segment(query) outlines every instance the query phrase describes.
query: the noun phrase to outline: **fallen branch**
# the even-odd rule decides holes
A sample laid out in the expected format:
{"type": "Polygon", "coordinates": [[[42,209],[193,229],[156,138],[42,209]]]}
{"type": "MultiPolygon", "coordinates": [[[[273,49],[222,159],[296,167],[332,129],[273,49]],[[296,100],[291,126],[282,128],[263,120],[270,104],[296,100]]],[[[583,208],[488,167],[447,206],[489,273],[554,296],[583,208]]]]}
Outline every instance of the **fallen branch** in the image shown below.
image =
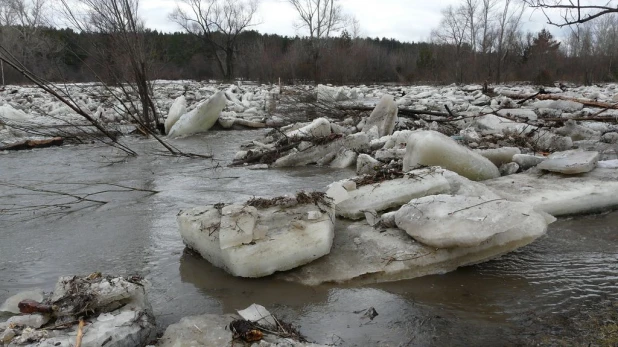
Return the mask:
{"type": "MultiPolygon", "coordinates": [[[[398,115],[405,116],[410,116],[427,115],[443,117],[451,117],[451,113],[439,112],[435,111],[417,110],[399,107],[398,115]]],[[[374,108],[369,106],[338,106],[337,108],[341,110],[348,111],[373,111],[374,108]]],[[[419,117],[415,118],[423,119],[419,117]]]]}
{"type": "Polygon", "coordinates": [[[561,100],[577,102],[582,104],[585,106],[595,107],[609,109],[618,109],[618,104],[613,104],[600,102],[588,99],[584,99],[562,96],[563,95],[547,94],[539,94],[539,93],[531,95],[521,94],[514,94],[508,93],[504,95],[512,99],[520,99],[529,100],[533,98],[540,100],[561,100]]]}
{"type": "Polygon", "coordinates": [[[20,150],[25,150],[37,148],[43,148],[55,146],[62,146],[65,140],[61,137],[53,137],[53,138],[34,140],[25,140],[9,144],[4,146],[0,146],[0,151],[7,150],[11,150],[15,151],[20,150]]]}
{"type": "Polygon", "coordinates": [[[75,347],[81,347],[82,343],[83,336],[83,332],[84,324],[85,324],[83,319],[80,319],[79,323],[78,328],[77,334],[75,347]]]}
{"type": "Polygon", "coordinates": [[[262,158],[273,155],[276,155],[282,152],[295,148],[302,141],[298,141],[266,152],[262,152],[258,154],[254,155],[250,155],[250,156],[244,159],[232,162],[231,166],[237,166],[246,164],[259,162],[262,158]]]}
{"type": "Polygon", "coordinates": [[[599,117],[594,116],[590,117],[586,117],[564,118],[541,118],[540,120],[548,121],[563,122],[570,120],[581,121],[587,121],[608,122],[618,122],[618,117],[599,117]]]}

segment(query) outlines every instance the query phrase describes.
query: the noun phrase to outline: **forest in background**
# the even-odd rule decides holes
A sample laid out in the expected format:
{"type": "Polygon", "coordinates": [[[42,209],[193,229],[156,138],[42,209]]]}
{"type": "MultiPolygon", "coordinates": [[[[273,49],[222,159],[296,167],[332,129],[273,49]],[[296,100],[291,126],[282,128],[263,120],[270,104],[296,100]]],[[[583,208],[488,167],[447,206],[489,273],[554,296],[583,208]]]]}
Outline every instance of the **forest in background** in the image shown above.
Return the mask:
{"type": "MultiPolygon", "coordinates": [[[[328,35],[314,36],[310,31],[296,37],[262,34],[246,25],[238,29],[231,44],[226,31],[190,30],[165,33],[143,27],[134,33],[141,45],[150,79],[188,79],[201,80],[244,79],[267,83],[281,81],[285,83],[304,83],[363,84],[392,82],[401,83],[465,83],[525,81],[547,84],[558,80],[579,83],[609,82],[618,80],[618,15],[609,14],[594,21],[572,26],[567,37],[556,38],[546,29],[533,33],[522,30],[522,17],[526,9],[523,3],[506,0],[462,0],[460,6],[445,8],[442,12],[442,20],[432,33],[430,42],[402,42],[393,39],[360,37],[353,26],[342,25],[328,35]],[[219,51],[212,42],[228,44],[227,50],[219,51]],[[222,67],[223,59],[228,65],[222,67]]],[[[80,82],[101,80],[113,83],[118,81],[118,67],[125,48],[113,39],[114,34],[103,30],[77,30],[73,28],[58,28],[29,17],[34,12],[23,11],[22,20],[5,20],[6,10],[1,12],[2,22],[0,37],[3,46],[23,65],[45,80],[80,82]]],[[[6,84],[27,82],[17,70],[5,68],[6,84]]],[[[28,5],[29,1],[40,2],[44,0],[3,0],[28,5]]],[[[241,4],[242,0],[223,0],[228,4],[241,4]]],[[[216,0],[185,0],[215,4],[216,0]]],[[[92,1],[111,2],[119,0],[87,0],[92,1]]]]}

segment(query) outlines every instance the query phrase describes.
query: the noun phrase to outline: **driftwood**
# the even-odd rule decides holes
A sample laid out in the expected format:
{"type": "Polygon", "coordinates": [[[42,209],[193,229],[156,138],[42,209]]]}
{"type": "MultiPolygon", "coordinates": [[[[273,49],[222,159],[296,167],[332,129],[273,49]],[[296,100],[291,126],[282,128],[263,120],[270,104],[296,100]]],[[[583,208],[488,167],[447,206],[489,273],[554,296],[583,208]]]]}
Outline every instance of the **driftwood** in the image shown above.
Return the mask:
{"type": "Polygon", "coordinates": [[[618,122],[618,118],[609,116],[603,117],[597,117],[593,116],[591,117],[586,117],[564,118],[542,118],[539,120],[550,121],[561,122],[565,122],[569,120],[580,121],[586,121],[607,122],[614,122],[614,123],[618,122]]]}
{"type": "Polygon", "coordinates": [[[21,141],[3,146],[0,146],[0,150],[24,150],[38,148],[43,148],[55,146],[62,146],[64,141],[63,137],[55,137],[53,138],[44,139],[36,140],[27,140],[21,141]]]}
{"type": "MultiPolygon", "coordinates": [[[[452,117],[451,113],[439,112],[435,111],[417,110],[405,108],[400,107],[398,111],[398,115],[404,116],[408,116],[412,117],[420,115],[426,115],[444,117],[452,117]]],[[[339,109],[346,111],[373,111],[375,107],[367,106],[340,106],[339,109]]]]}
{"type": "Polygon", "coordinates": [[[298,141],[269,151],[263,152],[258,154],[250,155],[246,158],[241,160],[233,161],[230,166],[238,166],[246,164],[255,163],[259,163],[262,158],[272,156],[291,149],[296,147],[302,141],[298,141]]]}
{"type": "Polygon", "coordinates": [[[82,345],[83,335],[84,335],[83,331],[85,323],[83,319],[80,319],[79,323],[78,328],[76,339],[75,347],[81,347],[82,345]]]}
{"type": "Polygon", "coordinates": [[[540,93],[530,95],[524,94],[516,94],[506,93],[504,95],[510,98],[515,99],[528,99],[535,98],[539,100],[563,100],[577,102],[590,107],[594,107],[608,109],[618,109],[618,103],[613,104],[609,103],[599,102],[594,100],[586,99],[575,98],[552,94],[538,94],[540,93]]]}

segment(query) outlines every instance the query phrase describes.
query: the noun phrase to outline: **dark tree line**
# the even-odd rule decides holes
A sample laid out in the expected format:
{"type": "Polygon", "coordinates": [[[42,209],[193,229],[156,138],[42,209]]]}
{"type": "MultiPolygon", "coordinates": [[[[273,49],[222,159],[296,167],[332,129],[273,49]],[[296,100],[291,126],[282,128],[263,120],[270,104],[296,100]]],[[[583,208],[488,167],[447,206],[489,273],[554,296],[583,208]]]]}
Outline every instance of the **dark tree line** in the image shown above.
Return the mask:
{"type": "MultiPolygon", "coordinates": [[[[557,41],[547,29],[537,33],[514,32],[500,45],[474,48],[468,40],[453,42],[447,39],[430,42],[408,43],[386,38],[354,38],[344,30],[339,36],[323,38],[318,72],[313,52],[315,43],[309,38],[261,34],[255,31],[242,31],[235,42],[234,77],[271,83],[281,80],[286,83],[312,83],[317,75],[318,80],[326,83],[345,84],[396,82],[407,83],[453,83],[527,81],[549,83],[558,80],[586,83],[618,80],[618,19],[608,15],[602,20],[576,28],[566,40],[557,41]]],[[[116,55],[101,56],[102,52],[122,51],[104,34],[46,27],[39,30],[39,40],[45,42],[25,55],[24,64],[46,79],[54,81],[95,81],[97,76],[108,83],[121,83],[118,75],[105,70],[105,62],[113,67],[116,55]],[[106,45],[111,45],[108,50],[100,50],[106,45]]],[[[151,79],[227,79],[220,67],[220,61],[202,38],[189,33],[164,33],[147,29],[141,33],[151,67],[151,79]]],[[[6,69],[6,83],[20,83],[24,81],[18,73],[6,69]]],[[[21,41],[15,40],[11,47],[17,50],[21,41]]]]}

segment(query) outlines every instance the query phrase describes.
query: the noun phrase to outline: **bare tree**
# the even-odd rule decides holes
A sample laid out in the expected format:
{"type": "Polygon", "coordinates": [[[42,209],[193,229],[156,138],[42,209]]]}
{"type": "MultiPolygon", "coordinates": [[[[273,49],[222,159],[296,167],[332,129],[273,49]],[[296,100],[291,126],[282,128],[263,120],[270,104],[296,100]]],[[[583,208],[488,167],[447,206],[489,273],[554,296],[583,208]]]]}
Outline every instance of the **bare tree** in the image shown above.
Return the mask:
{"type": "Polygon", "coordinates": [[[457,7],[449,6],[442,11],[443,16],[438,29],[432,32],[432,36],[437,42],[452,45],[455,49],[455,54],[454,58],[455,64],[455,80],[460,83],[463,82],[463,72],[462,65],[463,47],[466,42],[466,39],[470,23],[464,7],[457,7]]]}
{"type": "Polygon", "coordinates": [[[496,38],[496,50],[498,58],[496,82],[501,82],[504,62],[506,59],[509,52],[507,48],[507,42],[512,41],[514,36],[520,28],[522,18],[525,7],[523,3],[517,3],[512,0],[504,0],[503,9],[498,18],[496,38]]]}
{"type": "Polygon", "coordinates": [[[345,28],[348,23],[348,18],[343,12],[338,0],[287,0],[295,9],[300,17],[300,21],[297,25],[297,29],[305,29],[309,37],[314,79],[316,83],[320,81],[320,60],[322,55],[322,51],[326,43],[326,39],[332,35],[345,28]]]}
{"type": "Polygon", "coordinates": [[[181,26],[184,30],[197,36],[210,48],[216,60],[219,69],[223,77],[227,80],[232,80],[234,76],[235,61],[238,53],[237,43],[240,34],[248,28],[255,25],[254,18],[258,8],[259,0],[181,0],[181,4],[177,4],[176,10],[168,17],[181,26]]]}
{"type": "Polygon", "coordinates": [[[41,57],[44,57],[56,48],[42,32],[44,26],[49,26],[49,2],[46,0],[0,0],[0,26],[2,26],[1,40],[4,46],[10,48],[15,57],[22,63],[32,69],[42,70],[41,57]]]}
{"type": "Polygon", "coordinates": [[[603,3],[599,5],[595,4],[591,4],[582,5],[580,0],[522,0],[531,8],[541,9],[545,15],[549,24],[561,27],[576,24],[581,24],[610,13],[618,13],[618,7],[614,0],[596,1],[603,3]],[[549,13],[558,12],[560,20],[554,20],[549,13]]]}
{"type": "MultiPolygon", "coordinates": [[[[152,87],[150,80],[150,68],[149,53],[144,36],[145,28],[143,22],[138,16],[139,0],[60,0],[62,13],[70,26],[78,31],[99,35],[105,38],[92,44],[95,50],[96,64],[105,68],[112,82],[119,86],[119,92],[108,88],[113,97],[120,102],[126,113],[133,117],[140,125],[144,131],[154,134],[154,130],[162,128],[153,99],[152,87]],[[135,95],[139,99],[139,105],[135,105],[132,101],[135,95]]],[[[105,81],[102,76],[97,76],[98,80],[105,81]]]]}
{"type": "Polygon", "coordinates": [[[477,0],[464,0],[463,11],[467,17],[467,21],[469,22],[468,29],[468,37],[470,45],[474,53],[477,48],[477,35],[478,31],[479,1],[477,0]]]}
{"type": "Polygon", "coordinates": [[[480,52],[484,54],[488,52],[491,46],[491,34],[493,27],[493,22],[492,18],[494,14],[494,8],[496,7],[498,0],[482,0],[482,3],[479,15],[479,24],[481,32],[479,33],[480,45],[480,52]]]}

